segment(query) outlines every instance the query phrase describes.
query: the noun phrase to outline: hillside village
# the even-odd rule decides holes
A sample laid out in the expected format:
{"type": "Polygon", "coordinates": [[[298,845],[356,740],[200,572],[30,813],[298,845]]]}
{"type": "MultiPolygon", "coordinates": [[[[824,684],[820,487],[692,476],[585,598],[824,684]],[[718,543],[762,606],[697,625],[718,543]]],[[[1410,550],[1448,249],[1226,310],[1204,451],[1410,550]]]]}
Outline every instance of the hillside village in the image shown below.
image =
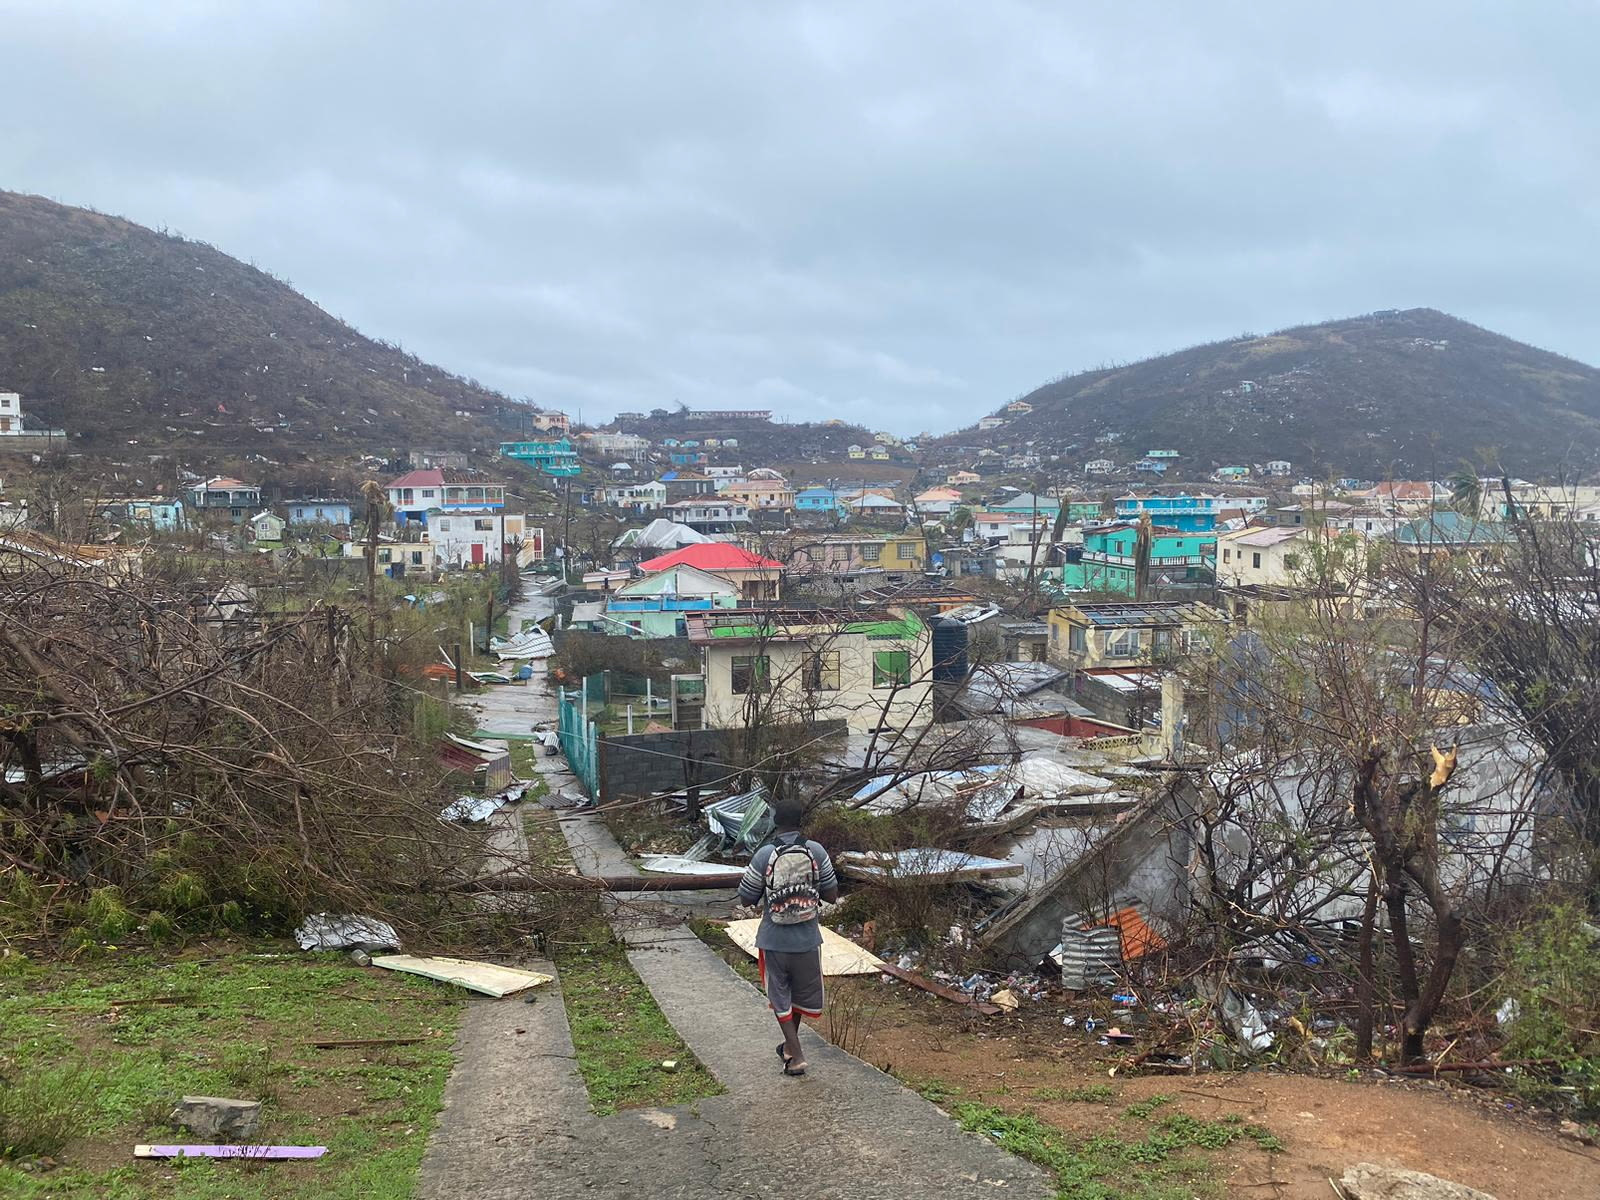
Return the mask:
{"type": "MultiPolygon", "coordinates": [[[[1380,1064],[1395,1077],[1515,1058],[1541,1118],[1583,1133],[1563,1084],[1493,1011],[1507,1003],[1479,913],[1581,875],[1593,762],[1588,712],[1600,483],[1456,474],[1444,479],[1312,478],[1286,459],[1220,464],[1085,431],[1086,457],[826,425],[786,427],[765,410],[628,412],[598,428],[530,405],[480,450],[374,447],[305,475],[261,455],[154,455],[83,469],[67,431],[39,429],[18,393],[0,393],[0,586],[95,589],[93,605],[211,615],[227,675],[250,679],[252,656],[303,645],[312,678],[327,669],[422,731],[400,828],[444,804],[457,887],[488,873],[527,881],[566,877],[523,813],[555,813],[598,857],[587,870],[621,893],[672,896],[663,912],[718,913],[785,795],[806,796],[853,900],[837,930],[882,978],[934,1005],[919,1021],[1019,1018],[1021,1055],[1079,1022],[1094,1064],[1155,1078],[1271,1062],[1316,1074],[1380,1064]],[[1525,671],[1585,681],[1553,711],[1517,688],[1525,671]],[[1552,628],[1562,649],[1530,663],[1495,643],[1552,628]]],[[[120,802],[91,786],[79,753],[60,742],[7,760],[6,796],[38,795],[116,828],[120,802]]],[[[115,772],[135,795],[151,786],[150,768],[124,753],[115,772]]],[[[297,885],[310,898],[341,894],[320,860],[297,885]]],[[[979,428],[1029,415],[1018,400],[979,428]]],[[[743,961],[721,933],[703,933],[712,949],[743,961]]]]}

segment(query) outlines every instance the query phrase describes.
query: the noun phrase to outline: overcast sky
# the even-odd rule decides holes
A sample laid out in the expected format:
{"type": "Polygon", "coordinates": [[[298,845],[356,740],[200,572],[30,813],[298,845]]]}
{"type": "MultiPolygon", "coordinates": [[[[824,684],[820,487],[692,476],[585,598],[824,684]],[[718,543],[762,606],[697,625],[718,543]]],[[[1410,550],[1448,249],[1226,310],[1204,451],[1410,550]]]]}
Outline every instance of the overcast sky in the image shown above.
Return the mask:
{"type": "Polygon", "coordinates": [[[1600,9],[1594,4],[1165,4],[757,2],[451,4],[0,0],[5,69],[0,184],[198,237],[269,270],[360,329],[511,394],[593,418],[657,406],[766,406],[794,419],[851,418],[904,433],[953,428],[1056,375],[1226,336],[1389,307],[1431,306],[1592,363],[1600,363],[1600,9]]]}

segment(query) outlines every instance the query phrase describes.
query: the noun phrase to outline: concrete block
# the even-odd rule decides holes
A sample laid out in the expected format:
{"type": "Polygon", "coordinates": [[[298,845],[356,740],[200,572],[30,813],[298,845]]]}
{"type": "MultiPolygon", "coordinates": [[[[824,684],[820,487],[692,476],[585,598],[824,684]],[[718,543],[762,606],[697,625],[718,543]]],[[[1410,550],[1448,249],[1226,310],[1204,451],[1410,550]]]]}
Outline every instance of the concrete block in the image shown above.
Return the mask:
{"type": "Polygon", "coordinates": [[[247,1141],[254,1136],[259,1124],[262,1106],[260,1101],[231,1098],[200,1096],[184,1096],[168,1118],[172,1124],[202,1138],[228,1142],[247,1141]]]}

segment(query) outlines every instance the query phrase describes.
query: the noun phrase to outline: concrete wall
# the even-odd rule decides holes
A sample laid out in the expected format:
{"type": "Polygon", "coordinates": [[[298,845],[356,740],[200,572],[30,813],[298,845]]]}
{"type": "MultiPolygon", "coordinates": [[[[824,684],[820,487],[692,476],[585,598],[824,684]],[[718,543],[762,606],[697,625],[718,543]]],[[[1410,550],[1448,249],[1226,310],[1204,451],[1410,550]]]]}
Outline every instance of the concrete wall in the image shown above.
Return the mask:
{"type": "Polygon", "coordinates": [[[1162,793],[1140,808],[1131,810],[1094,846],[1042,886],[1020,898],[1013,907],[980,933],[981,944],[1002,954],[1006,963],[1021,966],[1035,964],[1061,940],[1061,923],[1067,915],[1113,908],[1137,897],[1144,915],[1164,933],[1181,922],[1189,907],[1189,866],[1193,853],[1193,837],[1184,814],[1186,802],[1162,793]]]}
{"type": "MultiPolygon", "coordinates": [[[[711,792],[728,774],[728,763],[736,757],[732,749],[744,735],[743,729],[702,729],[599,738],[599,799],[603,802],[626,797],[636,797],[679,789],[697,783],[711,792]]],[[[823,721],[807,726],[810,737],[845,737],[846,727],[843,721],[823,721]]]]}

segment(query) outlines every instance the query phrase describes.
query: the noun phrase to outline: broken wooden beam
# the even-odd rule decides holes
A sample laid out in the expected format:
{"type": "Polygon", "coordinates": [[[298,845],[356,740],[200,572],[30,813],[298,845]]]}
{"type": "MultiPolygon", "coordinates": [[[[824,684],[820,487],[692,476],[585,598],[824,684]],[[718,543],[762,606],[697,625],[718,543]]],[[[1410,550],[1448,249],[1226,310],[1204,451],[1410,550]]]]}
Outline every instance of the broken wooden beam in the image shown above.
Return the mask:
{"type": "Polygon", "coordinates": [[[626,893],[691,890],[736,890],[739,879],[720,874],[642,876],[585,876],[573,874],[553,874],[547,876],[499,875],[463,882],[455,886],[456,891],[532,892],[549,891],[608,891],[626,893]]]}
{"type": "Polygon", "coordinates": [[[885,961],[880,968],[883,973],[942,998],[974,1009],[986,1016],[1000,1015],[1004,1010],[1000,1006],[979,1000],[972,996],[929,979],[915,972],[902,968],[895,964],[885,961]]]}
{"type": "Polygon", "coordinates": [[[418,1044],[428,1040],[422,1037],[398,1037],[394,1038],[377,1038],[310,1041],[307,1045],[319,1049],[348,1048],[359,1048],[385,1046],[400,1046],[418,1044]]]}

